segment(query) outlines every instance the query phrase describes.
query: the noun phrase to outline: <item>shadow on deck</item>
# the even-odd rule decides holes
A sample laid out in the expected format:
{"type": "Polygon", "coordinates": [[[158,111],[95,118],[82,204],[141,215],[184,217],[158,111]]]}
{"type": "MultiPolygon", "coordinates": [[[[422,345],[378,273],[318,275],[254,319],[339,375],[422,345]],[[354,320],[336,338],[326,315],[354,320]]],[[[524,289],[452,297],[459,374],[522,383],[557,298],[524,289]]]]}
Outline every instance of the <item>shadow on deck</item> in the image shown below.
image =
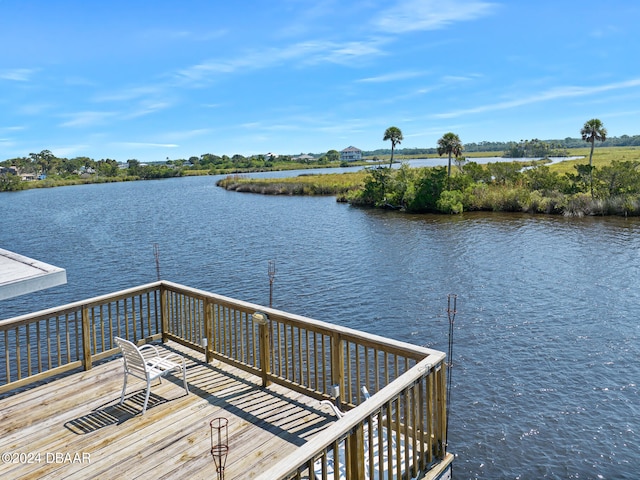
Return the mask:
{"type": "Polygon", "coordinates": [[[1,421],[5,431],[0,439],[0,449],[5,455],[0,466],[0,478],[215,478],[215,467],[210,452],[211,444],[209,422],[215,417],[226,417],[229,422],[229,452],[225,472],[226,480],[251,478],[293,451],[332,423],[336,418],[321,409],[318,401],[280,386],[261,387],[260,378],[219,362],[207,364],[190,351],[172,342],[161,347],[184,355],[187,361],[187,379],[191,395],[185,395],[180,378],[170,376],[152,387],[147,413],[140,415],[144,398],[143,382],[130,382],[124,404],[119,404],[122,381],[122,363],[117,359],[0,400],[1,421]]]}

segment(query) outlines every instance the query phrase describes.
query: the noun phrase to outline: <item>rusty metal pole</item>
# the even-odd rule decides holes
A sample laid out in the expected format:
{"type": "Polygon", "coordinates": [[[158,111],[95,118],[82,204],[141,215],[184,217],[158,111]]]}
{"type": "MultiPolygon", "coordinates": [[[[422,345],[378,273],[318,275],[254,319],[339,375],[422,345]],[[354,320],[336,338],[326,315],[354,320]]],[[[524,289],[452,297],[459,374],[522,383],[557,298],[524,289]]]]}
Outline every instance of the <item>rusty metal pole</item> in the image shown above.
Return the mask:
{"type": "Polygon", "coordinates": [[[156,273],[157,279],[159,282],[161,278],[160,267],[160,254],[159,247],[158,243],[154,243],[153,246],[155,260],[156,268],[156,273]]]}
{"type": "Polygon", "coordinates": [[[453,349],[453,338],[455,317],[457,313],[457,295],[453,294],[449,294],[448,297],[447,314],[449,322],[449,331],[447,361],[447,377],[446,400],[446,417],[445,437],[448,443],[448,434],[449,416],[451,397],[452,377],[453,357],[452,359],[453,349]]]}
{"type": "Polygon", "coordinates": [[[268,263],[268,272],[270,289],[269,290],[269,306],[271,309],[273,302],[273,285],[275,278],[276,271],[275,260],[270,260],[268,263]]]}

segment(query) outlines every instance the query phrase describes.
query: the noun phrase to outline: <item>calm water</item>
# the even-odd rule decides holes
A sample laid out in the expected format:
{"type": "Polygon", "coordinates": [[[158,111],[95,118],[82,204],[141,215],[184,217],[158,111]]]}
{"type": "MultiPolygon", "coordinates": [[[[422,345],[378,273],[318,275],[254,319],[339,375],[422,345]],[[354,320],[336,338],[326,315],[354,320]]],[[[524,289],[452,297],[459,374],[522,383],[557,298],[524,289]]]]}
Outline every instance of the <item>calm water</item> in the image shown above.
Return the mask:
{"type": "Polygon", "coordinates": [[[452,406],[449,449],[457,455],[454,470],[455,478],[606,478],[636,478],[640,469],[640,393],[640,308],[638,282],[640,263],[640,220],[612,218],[571,219],[499,214],[466,214],[462,216],[419,216],[359,209],[336,203],[334,198],[267,197],[225,191],[215,186],[215,176],[156,181],[83,186],[0,194],[0,247],[67,268],[68,285],[0,303],[0,319],[153,281],[156,277],[153,243],[159,243],[163,278],[253,302],[268,303],[267,261],[276,260],[274,307],[446,351],[448,324],[446,309],[447,293],[458,294],[458,313],[455,319],[452,406]]]}

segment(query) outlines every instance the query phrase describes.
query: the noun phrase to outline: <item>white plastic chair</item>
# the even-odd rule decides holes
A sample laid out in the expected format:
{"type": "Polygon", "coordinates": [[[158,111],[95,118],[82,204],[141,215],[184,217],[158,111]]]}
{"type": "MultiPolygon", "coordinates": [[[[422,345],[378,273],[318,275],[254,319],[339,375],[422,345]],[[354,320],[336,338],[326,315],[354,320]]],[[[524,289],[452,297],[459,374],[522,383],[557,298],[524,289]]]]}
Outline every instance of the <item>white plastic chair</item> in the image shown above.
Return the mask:
{"type": "Polygon", "coordinates": [[[119,337],[114,337],[114,340],[120,348],[123,355],[124,363],[124,381],[120,404],[124,403],[128,374],[146,381],[147,385],[146,390],[146,394],[142,412],[143,415],[146,411],[150,393],[151,382],[157,379],[161,381],[161,377],[173,371],[182,371],[183,380],[185,391],[189,394],[186,378],[186,369],[184,357],[177,354],[170,354],[164,357],[160,356],[158,349],[153,345],[145,344],[139,348],[133,343],[119,337]],[[174,357],[181,359],[181,364],[170,359],[174,357]],[[145,352],[145,349],[150,350],[150,353],[145,352]]]}

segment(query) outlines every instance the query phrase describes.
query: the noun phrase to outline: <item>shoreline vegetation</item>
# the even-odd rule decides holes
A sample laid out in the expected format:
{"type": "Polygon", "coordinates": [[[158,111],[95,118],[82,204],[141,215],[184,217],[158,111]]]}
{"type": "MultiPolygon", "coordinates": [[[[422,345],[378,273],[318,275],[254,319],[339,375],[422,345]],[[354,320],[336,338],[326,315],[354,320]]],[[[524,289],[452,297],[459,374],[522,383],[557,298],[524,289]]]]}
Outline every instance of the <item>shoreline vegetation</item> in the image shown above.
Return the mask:
{"type": "MultiPolygon", "coordinates": [[[[60,159],[47,150],[23,158],[0,161],[0,192],[73,185],[168,178],[197,175],[229,175],[217,183],[220,187],[239,192],[281,195],[333,195],[339,201],[358,206],[392,209],[415,213],[461,213],[465,211],[494,211],[557,214],[568,216],[603,215],[640,216],[640,145],[635,145],[637,137],[623,136],[624,140],[634,140],[633,145],[621,146],[605,146],[620,139],[607,138],[604,145],[576,147],[577,139],[551,149],[543,142],[537,140],[505,143],[464,144],[464,149],[471,161],[462,156],[456,157],[450,175],[447,167],[411,167],[407,160],[441,158],[436,149],[395,149],[393,163],[400,168],[390,168],[390,150],[367,151],[361,162],[340,162],[339,152],[333,150],[315,158],[308,155],[304,161],[289,156],[269,157],[218,156],[207,154],[187,160],[170,160],[147,165],[131,159],[125,165],[109,159],[97,161],[88,158],[60,159]],[[310,170],[296,177],[257,179],[243,176],[253,172],[299,170],[310,170]],[[323,168],[363,166],[362,171],[336,174],[323,174],[323,168]],[[510,155],[523,160],[482,163],[482,158],[510,155]],[[581,158],[550,163],[548,157],[557,155],[581,158]],[[548,153],[543,160],[529,160],[537,153],[548,153]],[[511,147],[502,151],[495,150],[506,145],[511,147]]],[[[448,152],[445,144],[441,152],[448,152]]]]}
{"type": "Polygon", "coordinates": [[[217,182],[218,186],[233,191],[277,195],[334,195],[338,201],[357,206],[391,209],[415,213],[438,213],[457,214],[466,211],[496,211],[553,214],[574,217],[601,215],[640,216],[640,147],[603,147],[595,149],[591,165],[584,163],[590,152],[588,147],[571,150],[571,155],[581,158],[545,165],[550,161],[501,161],[482,164],[458,160],[449,177],[447,167],[412,167],[405,161],[396,170],[382,164],[357,172],[330,174],[303,174],[297,177],[260,179],[231,175],[217,182]]]}

